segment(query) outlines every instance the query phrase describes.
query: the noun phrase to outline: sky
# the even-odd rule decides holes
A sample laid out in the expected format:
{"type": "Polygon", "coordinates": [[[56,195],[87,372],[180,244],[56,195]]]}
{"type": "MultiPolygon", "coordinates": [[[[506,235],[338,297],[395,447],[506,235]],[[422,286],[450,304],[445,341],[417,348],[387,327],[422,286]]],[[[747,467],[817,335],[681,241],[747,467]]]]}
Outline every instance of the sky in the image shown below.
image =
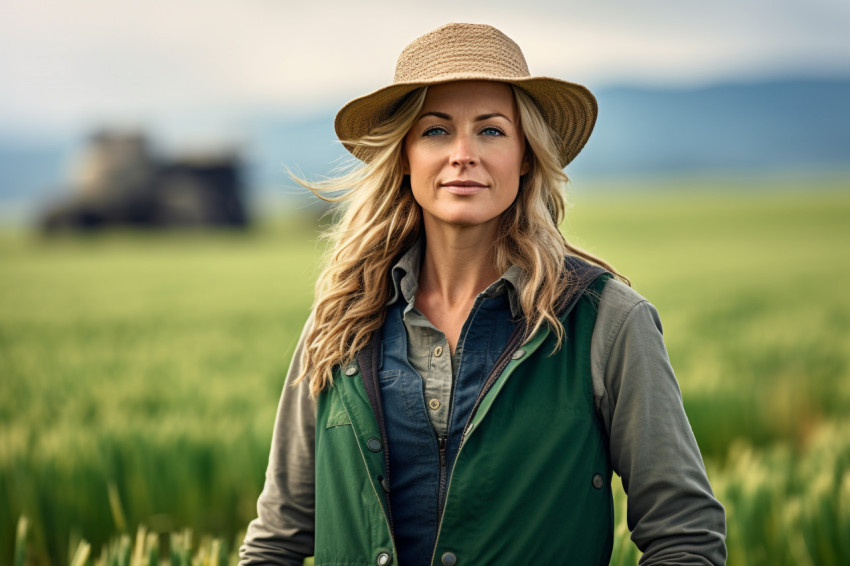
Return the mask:
{"type": "Polygon", "coordinates": [[[96,123],[143,123],[178,124],[185,130],[225,130],[237,116],[268,111],[297,116],[341,106],[345,101],[389,84],[399,51],[416,37],[451,20],[491,24],[501,29],[522,47],[532,74],[553,76],[597,88],[616,84],[687,87],[722,81],[794,76],[850,76],[850,3],[846,0],[715,0],[711,2],[674,2],[670,0],[603,0],[579,3],[569,0],[496,0],[407,2],[384,0],[290,2],[286,0],[0,0],[0,132],[25,132],[35,136],[96,123]]]}

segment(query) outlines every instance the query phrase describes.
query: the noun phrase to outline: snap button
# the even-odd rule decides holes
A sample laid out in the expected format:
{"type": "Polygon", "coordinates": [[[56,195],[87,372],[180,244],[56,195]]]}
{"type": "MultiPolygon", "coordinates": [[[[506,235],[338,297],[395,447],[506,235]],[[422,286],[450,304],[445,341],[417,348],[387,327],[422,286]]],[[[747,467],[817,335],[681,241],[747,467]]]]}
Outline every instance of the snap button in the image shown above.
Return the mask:
{"type": "Polygon", "coordinates": [[[357,366],[352,364],[352,365],[347,366],[347,367],[344,372],[345,374],[346,375],[350,377],[355,375],[356,374],[358,370],[357,366]]]}
{"type": "Polygon", "coordinates": [[[455,566],[457,563],[457,559],[456,555],[450,552],[447,552],[442,555],[441,559],[444,566],[455,566]]]}
{"type": "Polygon", "coordinates": [[[436,346],[434,349],[434,355],[435,357],[439,357],[442,355],[443,351],[443,350],[442,346],[436,346]]]}
{"type": "Polygon", "coordinates": [[[593,475],[592,480],[592,484],[594,488],[598,490],[603,488],[604,484],[604,480],[602,476],[602,475],[597,473],[593,475]]]}
{"type": "Polygon", "coordinates": [[[433,410],[438,410],[441,405],[440,401],[438,399],[434,398],[429,401],[429,407],[433,410]]]}
{"type": "Polygon", "coordinates": [[[379,566],[386,566],[390,564],[392,560],[390,554],[386,552],[382,552],[377,555],[376,562],[379,566]]]}
{"type": "Polygon", "coordinates": [[[513,360],[517,360],[523,357],[526,353],[527,352],[523,349],[518,349],[511,356],[513,360]]]}
{"type": "Polygon", "coordinates": [[[382,444],[379,438],[374,437],[367,440],[367,445],[368,449],[374,452],[379,452],[382,448],[382,444]]]}

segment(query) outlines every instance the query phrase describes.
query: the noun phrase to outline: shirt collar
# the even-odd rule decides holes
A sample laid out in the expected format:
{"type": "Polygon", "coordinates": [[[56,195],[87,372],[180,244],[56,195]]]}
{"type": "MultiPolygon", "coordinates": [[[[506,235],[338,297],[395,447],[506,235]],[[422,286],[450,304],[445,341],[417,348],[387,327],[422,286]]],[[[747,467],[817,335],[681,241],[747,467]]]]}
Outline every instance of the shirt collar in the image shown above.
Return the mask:
{"type": "Polygon", "coordinates": [[[400,257],[391,270],[392,296],[386,304],[390,305],[396,302],[401,295],[407,303],[413,302],[418,286],[418,280],[422,254],[423,240],[420,239],[400,257]]]}
{"type": "MultiPolygon", "coordinates": [[[[408,305],[413,304],[418,286],[418,282],[424,241],[420,239],[400,257],[391,270],[392,295],[385,305],[393,305],[401,296],[408,305]]],[[[495,297],[507,292],[507,294],[512,316],[519,318],[522,314],[519,296],[522,290],[523,271],[518,265],[512,265],[498,280],[490,285],[483,293],[487,297],[495,297]]]]}

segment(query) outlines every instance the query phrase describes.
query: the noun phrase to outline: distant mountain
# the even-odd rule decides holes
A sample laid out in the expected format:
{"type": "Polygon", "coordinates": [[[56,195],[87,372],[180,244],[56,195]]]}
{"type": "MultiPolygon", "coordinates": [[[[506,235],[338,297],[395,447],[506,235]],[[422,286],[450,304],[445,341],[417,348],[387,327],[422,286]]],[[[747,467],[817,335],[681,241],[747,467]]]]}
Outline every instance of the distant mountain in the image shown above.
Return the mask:
{"type": "Polygon", "coordinates": [[[659,173],[788,171],[850,169],[850,79],[840,80],[788,80],[741,84],[727,84],[688,90],[616,88],[602,90],[598,96],[600,111],[596,129],[586,149],[575,162],[575,169],[589,175],[659,173]]]}
{"type": "MultiPolygon", "coordinates": [[[[723,84],[701,88],[679,89],[621,87],[596,89],[600,110],[596,128],[586,148],[568,169],[568,173],[587,179],[603,177],[632,177],[645,175],[727,173],[733,174],[838,172],[850,176],[850,78],[846,79],[795,79],[723,84]]],[[[332,126],[334,109],[324,113],[296,118],[271,115],[256,116],[245,121],[245,131],[233,133],[248,141],[246,158],[248,178],[255,201],[273,195],[294,194],[285,166],[312,179],[325,174],[347,154],[336,141],[332,126]]],[[[86,132],[69,132],[61,139],[19,146],[13,134],[0,132],[0,221],[4,210],[32,210],[49,194],[66,182],[62,179],[70,156],[86,132]]],[[[148,132],[155,141],[157,132],[148,132]]]]}

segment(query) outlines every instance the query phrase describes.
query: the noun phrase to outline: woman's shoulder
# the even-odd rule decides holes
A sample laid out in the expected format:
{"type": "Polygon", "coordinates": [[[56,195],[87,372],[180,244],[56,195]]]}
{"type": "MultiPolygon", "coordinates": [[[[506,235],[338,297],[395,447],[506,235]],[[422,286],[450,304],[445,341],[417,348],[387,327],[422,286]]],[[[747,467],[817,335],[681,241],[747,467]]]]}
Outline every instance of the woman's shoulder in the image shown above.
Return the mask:
{"type": "Polygon", "coordinates": [[[640,335],[645,333],[660,334],[662,330],[660,318],[656,309],[646,298],[626,284],[614,278],[610,278],[606,283],[600,298],[594,331],[594,337],[607,347],[611,347],[613,339],[619,336],[624,338],[623,334],[632,335],[640,335]]]}

